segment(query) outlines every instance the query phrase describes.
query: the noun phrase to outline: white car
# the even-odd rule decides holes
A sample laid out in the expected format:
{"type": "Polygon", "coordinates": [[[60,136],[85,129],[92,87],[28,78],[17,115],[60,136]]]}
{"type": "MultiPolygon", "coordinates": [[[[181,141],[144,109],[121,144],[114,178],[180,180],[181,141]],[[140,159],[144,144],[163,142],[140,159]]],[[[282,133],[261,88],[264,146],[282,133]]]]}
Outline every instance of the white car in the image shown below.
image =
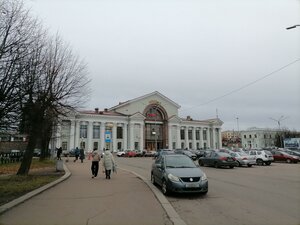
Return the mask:
{"type": "Polygon", "coordinates": [[[125,155],[125,151],[119,151],[115,154],[119,157],[123,157],[125,155]]]}
{"type": "Polygon", "coordinates": [[[256,161],[257,165],[271,165],[271,161],[272,163],[274,160],[273,156],[271,152],[266,150],[251,150],[247,153],[251,156],[255,156],[256,161]]]}

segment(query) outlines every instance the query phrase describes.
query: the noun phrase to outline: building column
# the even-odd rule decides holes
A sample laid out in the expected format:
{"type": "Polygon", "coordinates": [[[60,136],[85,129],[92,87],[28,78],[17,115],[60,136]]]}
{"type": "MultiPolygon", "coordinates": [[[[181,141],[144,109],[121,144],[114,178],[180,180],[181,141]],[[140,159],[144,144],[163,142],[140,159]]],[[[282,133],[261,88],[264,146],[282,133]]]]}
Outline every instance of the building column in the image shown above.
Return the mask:
{"type": "Polygon", "coordinates": [[[172,125],[168,124],[168,149],[172,149],[172,125]]]}
{"type": "Polygon", "coordinates": [[[210,128],[207,128],[206,133],[207,131],[207,148],[211,148],[211,144],[210,135],[211,137],[210,132],[210,128]]]}
{"type": "Polygon", "coordinates": [[[189,144],[188,133],[188,126],[186,126],[185,129],[185,148],[189,148],[189,144]]]}
{"type": "Polygon", "coordinates": [[[199,139],[200,143],[200,147],[202,150],[204,146],[203,143],[203,129],[201,126],[199,129],[199,133],[200,139],[199,137],[200,141],[199,139]]]}
{"type": "Polygon", "coordinates": [[[57,148],[61,147],[61,124],[59,123],[57,124],[56,137],[56,143],[55,147],[57,148]]]}
{"type": "Polygon", "coordinates": [[[131,123],[129,125],[129,149],[132,150],[134,149],[134,125],[135,124],[131,123]]]}
{"type": "Polygon", "coordinates": [[[124,123],[123,126],[123,146],[124,144],[123,149],[124,150],[128,149],[128,143],[127,145],[128,141],[128,137],[127,126],[128,128],[127,124],[124,123]]]}
{"type": "Polygon", "coordinates": [[[193,127],[192,134],[192,147],[195,151],[196,147],[196,127],[193,127]]]}
{"type": "Polygon", "coordinates": [[[212,143],[213,149],[216,149],[217,148],[216,143],[216,136],[215,129],[216,128],[212,127],[212,143]]]}
{"type": "Polygon", "coordinates": [[[92,121],[88,121],[87,138],[87,149],[85,150],[89,151],[92,151],[93,149],[93,123],[92,121]]]}
{"type": "Polygon", "coordinates": [[[113,123],[112,132],[112,151],[115,152],[117,151],[117,123],[113,123]]]}
{"type": "Polygon", "coordinates": [[[140,126],[140,151],[143,151],[144,149],[144,124],[141,123],[140,126]]]}
{"type": "Polygon", "coordinates": [[[75,122],[75,147],[79,147],[78,148],[80,147],[79,142],[79,140],[80,136],[79,138],[80,134],[80,125],[81,121],[77,120],[75,122]]]}
{"type": "Polygon", "coordinates": [[[181,148],[181,126],[179,125],[177,125],[177,137],[176,144],[176,148],[179,149],[181,148]]]}
{"type": "Polygon", "coordinates": [[[100,127],[100,150],[102,151],[105,146],[105,139],[104,141],[105,133],[105,123],[103,122],[101,122],[100,127]]]}
{"type": "Polygon", "coordinates": [[[219,134],[218,138],[219,144],[219,148],[222,148],[222,139],[221,128],[218,128],[218,136],[219,134]]]}
{"type": "Polygon", "coordinates": [[[75,147],[75,122],[76,121],[72,120],[70,122],[70,132],[69,143],[69,147],[68,145],[69,149],[68,150],[74,149],[75,147]]]}

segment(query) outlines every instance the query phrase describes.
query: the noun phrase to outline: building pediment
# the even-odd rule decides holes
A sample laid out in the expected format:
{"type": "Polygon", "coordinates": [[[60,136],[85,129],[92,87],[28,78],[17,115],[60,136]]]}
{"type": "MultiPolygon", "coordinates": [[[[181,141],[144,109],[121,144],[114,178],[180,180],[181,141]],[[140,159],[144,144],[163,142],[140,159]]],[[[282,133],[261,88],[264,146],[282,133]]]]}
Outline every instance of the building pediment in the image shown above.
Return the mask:
{"type": "Polygon", "coordinates": [[[178,116],[178,110],[181,106],[179,105],[170,99],[160,93],[156,91],[149,94],[144,95],[140,97],[127,101],[123,102],[121,102],[117,105],[109,109],[109,111],[114,111],[129,116],[135,114],[136,112],[140,112],[145,113],[149,107],[150,106],[156,107],[154,106],[156,106],[163,110],[167,116],[168,117],[174,116],[174,115],[178,116]]]}

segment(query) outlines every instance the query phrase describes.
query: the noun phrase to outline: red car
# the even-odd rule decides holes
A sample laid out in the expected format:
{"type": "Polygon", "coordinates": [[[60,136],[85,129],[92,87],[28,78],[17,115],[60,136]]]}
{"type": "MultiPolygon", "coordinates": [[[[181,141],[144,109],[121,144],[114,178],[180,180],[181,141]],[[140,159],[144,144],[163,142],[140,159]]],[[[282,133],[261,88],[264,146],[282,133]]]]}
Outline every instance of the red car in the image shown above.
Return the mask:
{"type": "Polygon", "coordinates": [[[298,156],[294,156],[282,151],[272,151],[273,157],[275,162],[276,161],[280,161],[290,163],[298,163],[299,159],[299,157],[298,156]]]}
{"type": "Polygon", "coordinates": [[[128,150],[130,151],[126,151],[124,157],[136,157],[136,152],[134,151],[128,150]]]}

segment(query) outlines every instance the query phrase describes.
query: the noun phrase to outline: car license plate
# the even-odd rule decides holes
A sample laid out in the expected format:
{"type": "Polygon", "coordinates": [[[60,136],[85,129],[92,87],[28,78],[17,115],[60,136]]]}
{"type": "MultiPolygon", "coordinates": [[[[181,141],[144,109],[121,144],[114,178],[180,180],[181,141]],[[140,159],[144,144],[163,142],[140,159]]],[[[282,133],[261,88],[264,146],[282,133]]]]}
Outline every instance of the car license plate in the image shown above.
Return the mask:
{"type": "Polygon", "coordinates": [[[188,188],[192,188],[199,187],[199,184],[197,183],[190,183],[186,184],[187,189],[188,188]]]}

